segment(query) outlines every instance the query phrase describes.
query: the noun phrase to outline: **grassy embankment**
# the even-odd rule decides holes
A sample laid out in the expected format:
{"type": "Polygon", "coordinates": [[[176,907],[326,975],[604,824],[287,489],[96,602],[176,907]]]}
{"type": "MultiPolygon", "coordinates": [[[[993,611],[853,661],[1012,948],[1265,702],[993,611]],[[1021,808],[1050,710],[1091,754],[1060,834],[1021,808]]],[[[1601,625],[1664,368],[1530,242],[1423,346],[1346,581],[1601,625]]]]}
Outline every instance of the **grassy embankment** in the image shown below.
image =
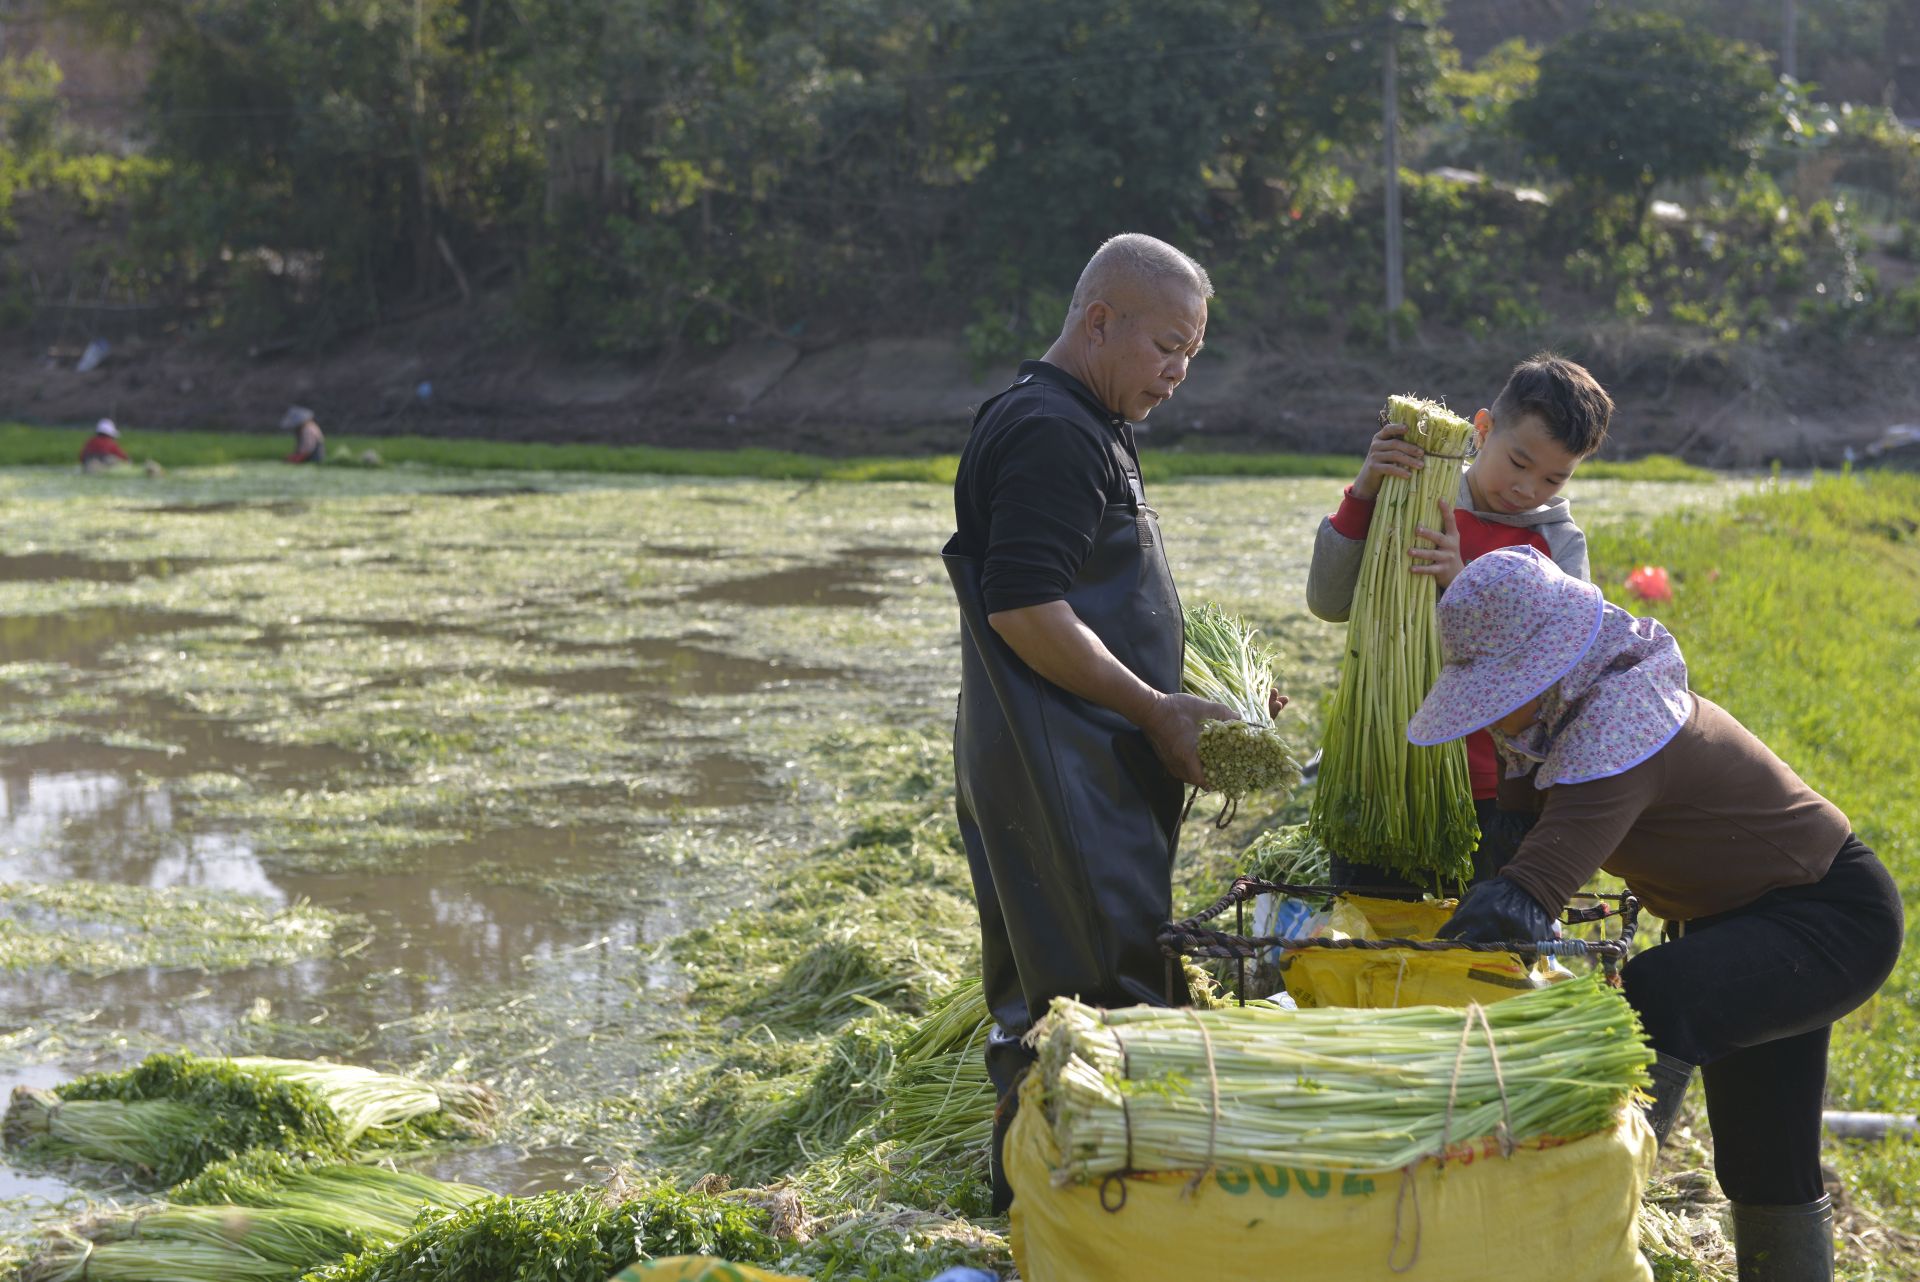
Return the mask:
{"type": "MultiPolygon", "coordinates": [[[[1840,806],[1894,874],[1910,907],[1920,901],[1920,734],[1920,555],[1920,477],[1873,473],[1818,478],[1808,487],[1771,487],[1721,515],[1674,514],[1645,528],[1602,530],[1592,542],[1595,577],[1622,601],[1621,581],[1635,563],[1663,563],[1674,577],[1676,600],[1652,610],[1682,643],[1694,687],[1729,709],[1814,786],[1840,806]]],[[[1829,1075],[1829,1108],[1915,1112],[1920,1104],[1920,915],[1910,911],[1908,943],[1899,965],[1876,999],[1842,1022],[1836,1034],[1829,1075]]],[[[1920,1231],[1920,1147],[1899,1141],[1883,1145],[1833,1144],[1828,1149],[1854,1200],[1901,1230],[1920,1231]]],[[[1914,1276],[1896,1270],[1855,1276],[1914,1276]]]]}
{"type": "MultiPolygon", "coordinates": [[[[370,437],[332,436],[327,443],[331,464],[356,464],[363,451],[374,450],[383,463],[480,470],[561,471],[836,481],[919,481],[952,484],[958,456],[832,458],[766,449],[702,450],[617,445],[524,443],[412,436],[370,437]]],[[[1346,477],[1357,469],[1358,458],[1338,454],[1234,453],[1189,452],[1148,448],[1142,463],[1149,481],[1194,476],[1285,477],[1346,477]]],[[[151,458],[168,467],[218,466],[241,462],[271,462],[285,459],[290,444],[286,436],[211,432],[132,433],[123,443],[135,460],[151,458]]],[[[83,435],[78,429],[0,424],[0,466],[73,466],[83,435]]],[[[1581,476],[1596,479],[1703,481],[1713,473],[1663,455],[1627,462],[1594,461],[1583,466],[1581,476]]]]}

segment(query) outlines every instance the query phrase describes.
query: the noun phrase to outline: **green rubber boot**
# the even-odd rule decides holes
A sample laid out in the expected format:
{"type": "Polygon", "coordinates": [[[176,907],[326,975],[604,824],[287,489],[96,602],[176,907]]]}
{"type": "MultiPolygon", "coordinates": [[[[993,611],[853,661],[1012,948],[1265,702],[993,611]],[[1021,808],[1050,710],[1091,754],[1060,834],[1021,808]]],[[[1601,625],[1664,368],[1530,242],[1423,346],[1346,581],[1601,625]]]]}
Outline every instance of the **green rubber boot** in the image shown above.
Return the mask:
{"type": "Polygon", "coordinates": [[[1830,1196],[1822,1196],[1817,1202],[1798,1205],[1756,1205],[1732,1203],[1738,1282],[1832,1282],[1834,1216],[1830,1196]]]}

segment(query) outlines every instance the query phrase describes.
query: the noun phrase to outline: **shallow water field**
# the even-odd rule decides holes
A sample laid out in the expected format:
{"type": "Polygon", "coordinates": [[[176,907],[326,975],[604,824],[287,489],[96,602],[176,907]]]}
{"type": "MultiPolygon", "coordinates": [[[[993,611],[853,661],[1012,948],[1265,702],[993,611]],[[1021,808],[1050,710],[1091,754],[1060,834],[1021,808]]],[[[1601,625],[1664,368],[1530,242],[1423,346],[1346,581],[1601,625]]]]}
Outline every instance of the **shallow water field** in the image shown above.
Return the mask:
{"type": "MultiPolygon", "coordinates": [[[[911,781],[915,824],[943,814],[944,747],[957,681],[955,615],[938,552],[951,527],[951,493],[940,486],[393,470],[329,471],[246,465],[145,478],[24,469],[0,473],[8,536],[0,551],[0,1087],[50,1084],[163,1048],[342,1057],[424,1074],[488,1079],[509,1103],[498,1141],[429,1158],[434,1173],[517,1193],[595,1179],[617,1162],[649,1163],[665,1130],[688,1123],[688,1084],[719,1036],[755,1037],[780,1021],[765,1011],[768,984],[803,1002],[814,971],[769,969],[766,941],[730,942],[779,884],[858,827],[896,821],[911,781]],[[759,1013],[726,1024],[736,997],[759,1013]]],[[[1340,487],[1326,480],[1187,480],[1154,487],[1182,595],[1245,613],[1283,645],[1298,740],[1310,749],[1342,631],[1307,617],[1300,598],[1314,528],[1340,487]]],[[[1576,482],[1572,497],[1583,524],[1626,523],[1727,502],[1744,483],[1576,482]]],[[[11,1168],[0,1158],[0,1237],[117,1189],[82,1172],[11,1168]]],[[[924,908],[925,938],[905,940],[937,989],[969,971],[972,922],[952,893],[924,908]]],[[[1205,832],[1184,854],[1182,894],[1210,900],[1227,837],[1205,832]]]]}

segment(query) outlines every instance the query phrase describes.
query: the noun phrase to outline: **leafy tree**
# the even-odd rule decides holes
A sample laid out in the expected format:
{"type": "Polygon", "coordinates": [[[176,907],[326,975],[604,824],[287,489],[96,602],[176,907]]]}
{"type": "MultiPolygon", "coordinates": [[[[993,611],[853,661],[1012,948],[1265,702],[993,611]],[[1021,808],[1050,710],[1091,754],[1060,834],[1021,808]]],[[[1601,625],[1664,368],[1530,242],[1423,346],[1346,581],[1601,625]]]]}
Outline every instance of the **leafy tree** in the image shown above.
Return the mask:
{"type": "Polygon", "coordinates": [[[1551,160],[1580,190],[1590,208],[1603,204],[1608,196],[1630,200],[1632,230],[1640,227],[1656,183],[1744,169],[1764,131],[1774,118],[1773,77],[1763,52],[1715,36],[1659,13],[1614,14],[1548,48],[1541,56],[1533,91],[1508,109],[1512,128],[1536,159],[1551,160]]]}
{"type": "MultiPolygon", "coordinates": [[[[978,167],[964,200],[966,249],[990,290],[980,301],[1030,314],[981,317],[982,328],[1034,337],[1059,324],[1072,269],[1105,237],[1128,229],[1160,235],[1206,256],[1225,254],[1253,227],[1286,207],[1308,171],[1353,146],[1372,146],[1379,137],[1386,0],[1320,0],[1279,6],[1251,0],[1166,0],[1152,4],[1108,0],[978,0],[952,55],[953,115],[963,137],[959,152],[978,167]],[[1035,279],[1057,282],[1056,291],[1031,292],[1035,279]]],[[[1430,115],[1445,34],[1431,26],[1397,29],[1404,105],[1409,121],[1430,115]]],[[[1393,5],[1407,18],[1437,18],[1437,4],[1393,5]]]]}
{"type": "Polygon", "coordinates": [[[156,55],[145,115],[151,147],[171,168],[141,226],[150,248],[177,264],[184,285],[235,290],[254,305],[226,319],[258,338],[299,314],[307,337],[318,337],[377,318],[393,303],[470,285],[463,266],[496,230],[518,218],[538,175],[539,155],[527,117],[528,89],[487,42],[507,27],[502,6],[481,0],[345,0],[292,6],[272,0],[70,0],[68,8],[107,35],[144,40],[156,55]]]}

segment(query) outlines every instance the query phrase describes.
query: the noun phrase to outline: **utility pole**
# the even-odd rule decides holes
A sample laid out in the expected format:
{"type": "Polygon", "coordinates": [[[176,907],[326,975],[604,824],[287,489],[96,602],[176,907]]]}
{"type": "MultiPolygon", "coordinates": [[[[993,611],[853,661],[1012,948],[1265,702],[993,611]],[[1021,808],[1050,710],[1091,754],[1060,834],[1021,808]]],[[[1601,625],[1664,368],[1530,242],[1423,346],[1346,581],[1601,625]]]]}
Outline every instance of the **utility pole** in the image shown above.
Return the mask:
{"type": "Polygon", "coordinates": [[[1385,291],[1387,338],[1390,351],[1398,349],[1397,319],[1404,300],[1401,197],[1398,179],[1398,96],[1397,36],[1400,29],[1424,29],[1426,24],[1406,21],[1395,11],[1390,10],[1384,24],[1384,72],[1383,95],[1385,187],[1385,256],[1386,274],[1385,291]]]}
{"type": "Polygon", "coordinates": [[[1781,49],[1781,72],[1786,77],[1798,80],[1797,59],[1797,0],[1782,0],[1782,21],[1783,29],[1781,49]]]}
{"type": "Polygon", "coordinates": [[[428,295],[433,256],[432,205],[426,143],[426,116],[427,102],[424,59],[424,23],[423,0],[413,0],[412,63],[412,104],[410,128],[417,189],[417,223],[414,236],[414,290],[421,297],[428,295]]]}
{"type": "Polygon", "coordinates": [[[1398,350],[1397,319],[1404,295],[1401,249],[1401,204],[1398,177],[1397,43],[1398,15],[1390,12],[1385,24],[1384,83],[1383,88],[1385,188],[1385,288],[1386,328],[1389,350],[1398,350]]]}

